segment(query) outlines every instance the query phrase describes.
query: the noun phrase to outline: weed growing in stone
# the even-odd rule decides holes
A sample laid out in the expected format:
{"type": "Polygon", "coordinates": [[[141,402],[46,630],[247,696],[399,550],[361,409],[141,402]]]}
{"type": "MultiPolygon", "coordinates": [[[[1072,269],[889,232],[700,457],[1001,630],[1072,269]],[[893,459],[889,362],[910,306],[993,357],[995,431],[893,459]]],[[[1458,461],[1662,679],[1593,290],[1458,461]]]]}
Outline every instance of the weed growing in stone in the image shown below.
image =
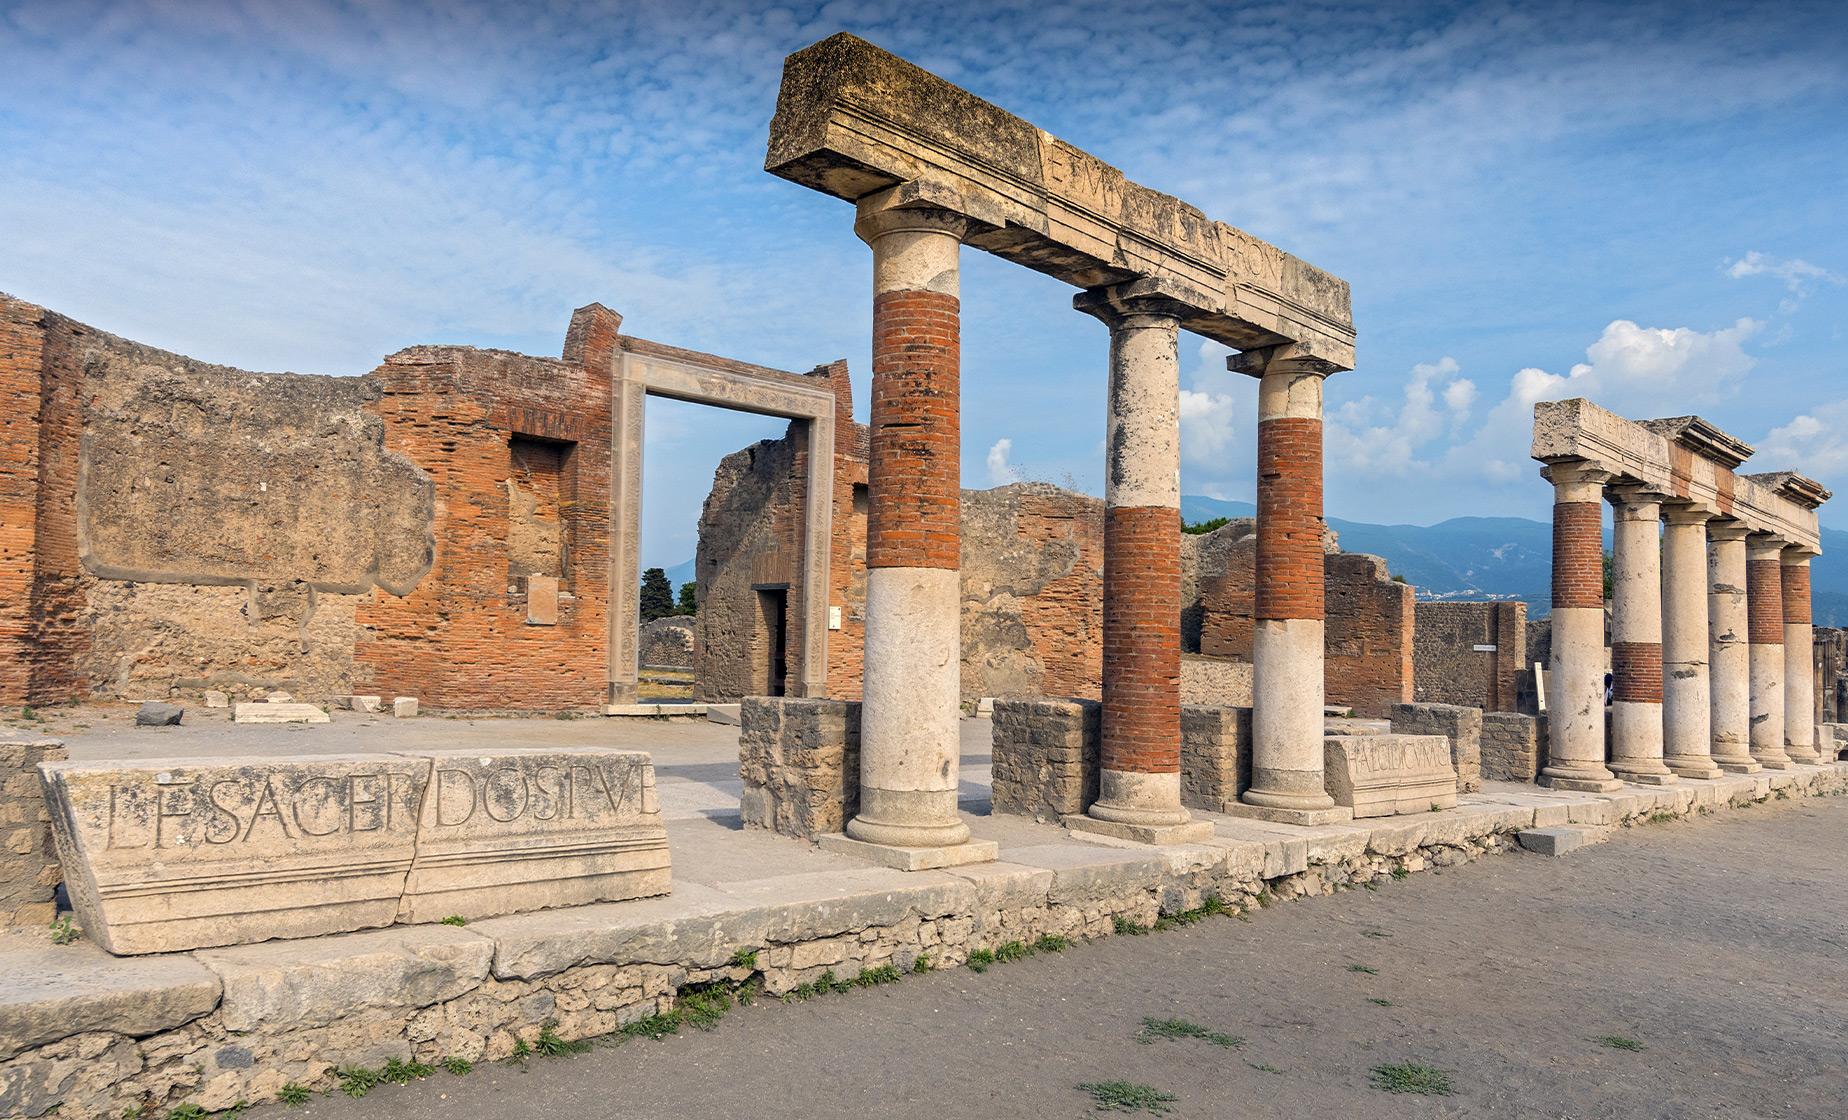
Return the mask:
{"type": "Polygon", "coordinates": [[[253,1106],[246,1100],[240,1100],[228,1108],[214,1115],[216,1120],[237,1120],[253,1106]]]}
{"type": "Polygon", "coordinates": [[[1409,876],[1410,871],[1407,867],[1400,865],[1393,868],[1390,873],[1391,877],[1395,880],[1401,880],[1409,876]]]}
{"type": "Polygon", "coordinates": [[[335,1073],[339,1081],[339,1088],[342,1093],[354,1099],[364,1098],[380,1081],[379,1071],[364,1067],[352,1066],[336,1068],[335,1073]]]}
{"type": "Polygon", "coordinates": [[[295,1107],[307,1102],[311,1095],[310,1090],[296,1082],[287,1082],[278,1091],[278,1098],[280,1102],[289,1107],[295,1107]]]}
{"type": "Polygon", "coordinates": [[[207,1120],[209,1115],[200,1105],[188,1103],[176,1107],[168,1112],[166,1120],[207,1120]]]}
{"type": "Polygon", "coordinates": [[[455,1076],[462,1076],[472,1072],[473,1064],[467,1059],[457,1056],[450,1056],[442,1060],[441,1064],[446,1071],[455,1076]]]}
{"type": "Polygon", "coordinates": [[[1676,817],[1674,813],[1658,810],[1650,815],[1647,819],[1647,823],[1654,824],[1668,823],[1674,821],[1676,817]]]}
{"type": "Polygon", "coordinates": [[[1631,1052],[1639,1052],[1647,1048],[1641,1041],[1624,1036],[1614,1035],[1597,1036],[1594,1041],[1607,1048],[1631,1052]]]}
{"type": "Polygon", "coordinates": [[[1062,936],[1053,934],[1043,934],[1031,944],[1034,952],[1060,952],[1070,947],[1071,943],[1068,939],[1062,936]]]}
{"type": "Polygon", "coordinates": [[[432,1065],[418,1061],[404,1061],[394,1057],[388,1060],[385,1066],[379,1071],[378,1080],[395,1084],[407,1084],[411,1081],[428,1077],[434,1073],[435,1069],[432,1065]]]}
{"type": "Polygon", "coordinates": [[[552,1025],[548,1024],[541,1029],[534,1047],[540,1055],[549,1058],[565,1057],[586,1052],[593,1046],[588,1040],[566,1040],[557,1035],[552,1025]]]}
{"type": "Polygon", "coordinates": [[[54,945],[66,945],[77,941],[81,936],[81,929],[74,925],[72,917],[68,914],[64,914],[56,918],[50,925],[50,939],[54,945]]]}
{"type": "Polygon", "coordinates": [[[441,919],[440,923],[447,926],[462,927],[467,926],[467,919],[460,915],[450,915],[441,919]]]}
{"type": "Polygon", "coordinates": [[[978,973],[983,973],[997,960],[996,953],[986,948],[976,948],[969,953],[966,962],[967,966],[972,970],[978,973]]]}
{"type": "Polygon", "coordinates": [[[122,1120],[146,1120],[152,1115],[152,1106],[144,1101],[143,1103],[126,1107],[122,1114],[122,1120]]]}
{"type": "Polygon", "coordinates": [[[1005,943],[996,949],[994,956],[996,961],[1000,963],[1010,963],[1024,958],[1030,955],[1031,951],[1025,943],[1017,940],[1005,943]]]}
{"type": "Polygon", "coordinates": [[[1246,1039],[1210,1029],[1183,1019],[1173,1018],[1163,1019],[1144,1017],[1141,1028],[1135,1037],[1138,1042],[1146,1045],[1162,1039],[1197,1038],[1225,1048],[1235,1048],[1243,1045],[1246,1039]]]}
{"type": "Polygon", "coordinates": [[[679,1019],[673,1012],[661,1012],[636,1019],[621,1027],[619,1033],[628,1037],[643,1037],[658,1041],[663,1038],[677,1033],[680,1023],[679,1019]]]}
{"type": "Polygon", "coordinates": [[[1166,930],[1194,924],[1211,917],[1223,915],[1229,913],[1229,909],[1218,895],[1207,895],[1200,906],[1160,917],[1153,927],[1158,930],[1166,930]]]}
{"type": "Polygon", "coordinates": [[[1429,1096],[1450,1095],[1454,1088],[1450,1074],[1440,1069],[1415,1063],[1402,1063],[1376,1066],[1371,1070],[1371,1083],[1375,1088],[1392,1093],[1425,1095],[1429,1096]]]}
{"type": "Polygon", "coordinates": [[[852,982],[854,986],[864,988],[896,982],[903,978],[901,974],[893,964],[886,964],[863,970],[852,982]]]}
{"type": "Polygon", "coordinates": [[[933,965],[929,954],[919,954],[914,961],[911,970],[912,974],[922,974],[932,971],[933,965]]]}
{"type": "Polygon", "coordinates": [[[1078,1090],[1092,1096],[1097,1111],[1110,1111],[1127,1113],[1144,1112],[1163,1116],[1171,1111],[1171,1105],[1178,1101],[1178,1097],[1146,1085],[1125,1081],[1115,1080],[1104,1082],[1079,1084],[1078,1090]]]}
{"type": "Polygon", "coordinates": [[[1392,1007],[1394,1002],[1389,999],[1377,997],[1370,997],[1367,1002],[1383,1007],[1392,1007]]]}
{"type": "Polygon", "coordinates": [[[1268,906],[1274,899],[1274,894],[1267,888],[1258,893],[1255,897],[1255,902],[1260,908],[1268,906]]]}
{"type": "Polygon", "coordinates": [[[733,955],[730,960],[731,965],[738,968],[757,969],[757,950],[740,948],[733,955]]]}
{"type": "Polygon", "coordinates": [[[1113,928],[1115,933],[1119,935],[1142,935],[1150,932],[1150,927],[1142,925],[1125,916],[1120,915],[1113,918],[1113,928]]]}
{"type": "Polygon", "coordinates": [[[710,1031],[716,1027],[733,1005],[733,995],[726,986],[718,984],[684,988],[676,996],[675,1011],[681,1021],[702,1031],[710,1031]]]}
{"type": "Polygon", "coordinates": [[[532,1055],[533,1051],[531,1047],[524,1038],[516,1037],[510,1055],[514,1061],[523,1061],[532,1055]]]}
{"type": "Polygon", "coordinates": [[[1379,970],[1373,967],[1360,964],[1350,964],[1346,966],[1347,971],[1352,973],[1377,974],[1379,970]]]}

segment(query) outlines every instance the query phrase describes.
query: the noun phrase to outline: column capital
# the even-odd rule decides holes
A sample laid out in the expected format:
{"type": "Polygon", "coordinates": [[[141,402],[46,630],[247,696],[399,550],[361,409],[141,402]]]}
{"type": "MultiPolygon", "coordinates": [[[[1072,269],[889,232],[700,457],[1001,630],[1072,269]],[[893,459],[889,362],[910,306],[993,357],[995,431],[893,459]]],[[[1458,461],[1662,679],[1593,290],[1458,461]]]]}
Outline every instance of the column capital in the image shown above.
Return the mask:
{"type": "Polygon", "coordinates": [[[917,233],[946,235],[960,242],[968,232],[969,222],[965,217],[952,211],[926,206],[864,210],[856,219],[854,228],[856,236],[870,245],[882,237],[895,233],[917,233]]]}
{"type": "Polygon", "coordinates": [[[1648,507],[1660,507],[1668,496],[1642,483],[1626,480],[1606,484],[1605,496],[1617,510],[1634,518],[1639,515],[1646,520],[1655,519],[1648,507]]]}
{"type": "Polygon", "coordinates": [[[1797,544],[1784,546],[1780,556],[1781,563],[1787,566],[1801,566],[1808,565],[1812,559],[1820,555],[1820,552],[1805,545],[1797,544]]]}
{"type": "Polygon", "coordinates": [[[1541,469],[1540,475],[1556,487],[1556,501],[1580,501],[1601,502],[1603,486],[1614,478],[1612,472],[1602,469],[1583,459],[1562,459],[1546,463],[1541,469]]]}
{"type": "Polygon", "coordinates": [[[1771,533],[1758,531],[1749,531],[1746,537],[1748,557],[1754,560],[1781,560],[1781,555],[1788,543],[1771,533]]]}
{"type": "Polygon", "coordinates": [[[1745,540],[1750,529],[1742,522],[1728,518],[1715,518],[1709,521],[1708,534],[1710,540],[1716,542],[1739,542],[1745,540]]]}
{"type": "Polygon", "coordinates": [[[1701,507],[1692,503],[1672,500],[1663,503],[1662,517],[1665,522],[1675,525],[1705,525],[1714,519],[1714,515],[1701,507]]]}
{"type": "Polygon", "coordinates": [[[1319,353],[1315,345],[1307,342],[1292,342],[1249,349],[1227,356],[1228,371],[1261,377],[1278,373],[1311,374],[1322,377],[1341,371],[1347,367],[1319,353]]]}
{"type": "Polygon", "coordinates": [[[1191,286],[1169,277],[1142,277],[1128,282],[1088,289],[1073,296],[1073,308],[1099,319],[1112,330],[1178,326],[1179,321],[1198,308],[1207,306],[1208,297],[1191,286]]]}

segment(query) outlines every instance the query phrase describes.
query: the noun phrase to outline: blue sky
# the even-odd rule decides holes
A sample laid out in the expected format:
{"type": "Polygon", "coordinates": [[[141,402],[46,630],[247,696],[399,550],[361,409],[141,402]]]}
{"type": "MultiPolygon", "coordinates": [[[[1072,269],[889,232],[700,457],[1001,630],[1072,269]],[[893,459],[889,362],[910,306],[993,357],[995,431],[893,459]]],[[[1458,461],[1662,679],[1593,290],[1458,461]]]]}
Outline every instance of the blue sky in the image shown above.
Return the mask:
{"type": "MultiPolygon", "coordinates": [[[[555,354],[571,308],[596,299],[620,311],[633,334],[791,369],[847,357],[864,414],[870,311],[869,253],[851,234],[851,207],[764,174],[760,165],[783,55],[840,29],[856,32],[1353,283],[1361,367],[1329,382],[1328,510],[1351,520],[1428,522],[1466,513],[1543,516],[1550,495],[1525,452],[1533,400],[1582,394],[1634,417],[1698,412],[1760,447],[1756,469],[1800,468],[1848,494],[1848,7],[1837,4],[1210,4],[845,2],[795,6],[708,4],[83,3],[0,0],[0,288],[140,341],[243,368],[360,374],[403,345],[448,341],[555,354]]],[[[1057,282],[970,250],[964,253],[964,485],[1033,478],[1101,490],[1105,335],[1057,282]]],[[[694,521],[719,456],[782,425],[656,401],[650,408],[645,563],[671,564],[691,555],[694,521]]],[[[1253,453],[1253,383],[1224,371],[1223,348],[1183,334],[1184,490],[1249,499],[1253,453]]]]}

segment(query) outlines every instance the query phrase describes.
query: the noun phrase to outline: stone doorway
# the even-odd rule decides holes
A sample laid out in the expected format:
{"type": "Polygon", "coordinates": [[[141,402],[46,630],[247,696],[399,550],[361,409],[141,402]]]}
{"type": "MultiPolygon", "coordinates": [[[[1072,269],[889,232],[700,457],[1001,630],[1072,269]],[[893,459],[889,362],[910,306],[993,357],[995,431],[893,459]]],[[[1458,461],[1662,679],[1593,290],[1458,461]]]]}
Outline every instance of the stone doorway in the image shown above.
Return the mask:
{"type": "Polygon", "coordinates": [[[758,641],[760,694],[779,697],[787,694],[788,659],[787,627],[788,585],[756,588],[758,604],[758,641]]]}

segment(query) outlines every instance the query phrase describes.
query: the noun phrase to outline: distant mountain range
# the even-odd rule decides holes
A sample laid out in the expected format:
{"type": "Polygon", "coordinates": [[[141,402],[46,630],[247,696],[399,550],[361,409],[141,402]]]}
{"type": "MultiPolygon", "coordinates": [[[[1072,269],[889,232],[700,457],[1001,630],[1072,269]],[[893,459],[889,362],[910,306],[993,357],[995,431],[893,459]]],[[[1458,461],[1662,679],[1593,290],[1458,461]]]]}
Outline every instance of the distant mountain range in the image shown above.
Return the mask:
{"type": "MultiPolygon", "coordinates": [[[[1329,518],[1344,550],[1382,556],[1393,574],[1405,577],[1423,599],[1518,599],[1526,601],[1536,615],[1547,613],[1550,596],[1551,525],[1529,519],[1508,517],[1459,517],[1428,526],[1376,524],[1329,518]]],[[[1848,626],[1848,532],[1824,528],[1821,533],[1824,555],[1812,563],[1814,614],[1818,625],[1848,626]]],[[[1183,522],[1197,523],[1218,517],[1247,518],[1255,516],[1255,507],[1249,503],[1183,495],[1181,502],[1183,522]]]]}

